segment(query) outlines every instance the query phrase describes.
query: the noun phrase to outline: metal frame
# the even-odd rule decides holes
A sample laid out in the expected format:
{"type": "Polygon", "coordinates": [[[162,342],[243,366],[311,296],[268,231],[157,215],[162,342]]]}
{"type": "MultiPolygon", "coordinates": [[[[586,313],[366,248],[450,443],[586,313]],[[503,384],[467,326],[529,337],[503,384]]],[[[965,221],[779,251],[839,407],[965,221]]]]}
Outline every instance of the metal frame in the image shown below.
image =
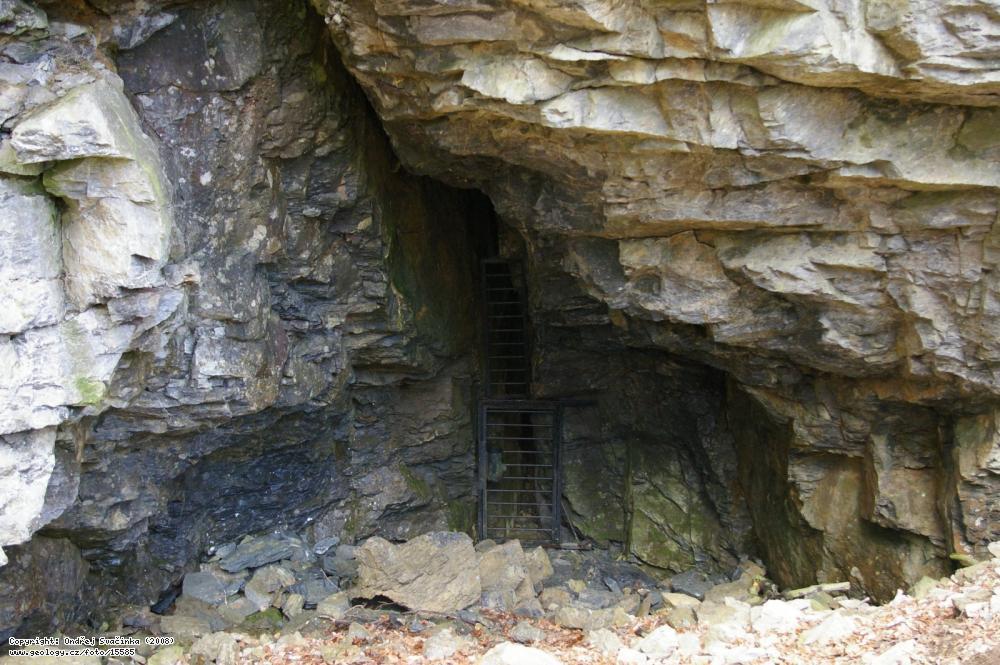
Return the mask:
{"type": "Polygon", "coordinates": [[[523,285],[523,268],[519,262],[498,258],[481,260],[481,283],[483,315],[483,343],[484,395],[488,397],[499,397],[505,394],[518,398],[525,396],[530,392],[531,379],[530,350],[530,332],[527,313],[527,305],[523,285]],[[505,341],[501,336],[506,333],[520,333],[517,341],[505,341]],[[496,278],[508,282],[509,286],[496,286],[496,278]],[[506,294],[502,300],[494,300],[492,294],[506,294]],[[515,323],[516,318],[521,320],[520,327],[515,323]]]}
{"type": "Polygon", "coordinates": [[[495,257],[481,262],[481,281],[483,316],[483,396],[475,413],[478,465],[478,502],[477,525],[479,538],[507,539],[513,534],[528,540],[559,542],[562,514],[562,431],[564,402],[530,399],[531,381],[531,338],[523,266],[517,262],[495,257]],[[501,474],[509,468],[513,473],[494,481],[490,480],[490,450],[499,451],[501,474]],[[503,461],[504,449],[514,458],[509,466],[503,461]],[[501,336],[520,332],[515,342],[501,336]],[[496,519],[513,520],[502,527],[495,524],[496,519]],[[532,423],[539,416],[548,417],[548,423],[532,423]],[[507,483],[507,487],[490,487],[491,483],[507,483]],[[523,494],[531,494],[531,501],[519,500],[523,494]],[[546,469],[550,471],[546,476],[538,475],[546,469]],[[520,328],[514,322],[521,319],[520,328]]]}
{"type": "Polygon", "coordinates": [[[558,542],[560,537],[562,482],[562,431],[563,403],[556,401],[484,399],[479,402],[477,418],[478,492],[478,511],[477,526],[479,538],[501,540],[516,537],[529,541],[558,542]],[[519,461],[504,465],[504,469],[517,469],[513,475],[504,475],[501,480],[490,481],[490,443],[511,442],[518,447],[531,443],[542,446],[548,450],[520,450],[510,451],[514,456],[549,457],[551,464],[519,461]],[[536,434],[529,436],[508,437],[491,434],[490,428],[531,428],[536,434]],[[507,415],[512,420],[527,420],[534,416],[548,416],[549,422],[544,424],[527,422],[498,422],[490,416],[507,415]],[[534,483],[534,486],[510,488],[490,486],[498,482],[534,483]],[[549,469],[549,473],[543,476],[524,473],[524,469],[533,470],[549,469]],[[499,526],[492,523],[495,519],[510,519],[515,521],[508,526],[499,526]],[[530,501],[519,499],[524,493],[533,495],[530,501]],[[518,514],[521,509],[527,509],[528,514],[518,514]],[[548,508],[548,516],[542,512],[541,508],[548,508]],[[538,498],[540,493],[546,500],[538,498]]]}

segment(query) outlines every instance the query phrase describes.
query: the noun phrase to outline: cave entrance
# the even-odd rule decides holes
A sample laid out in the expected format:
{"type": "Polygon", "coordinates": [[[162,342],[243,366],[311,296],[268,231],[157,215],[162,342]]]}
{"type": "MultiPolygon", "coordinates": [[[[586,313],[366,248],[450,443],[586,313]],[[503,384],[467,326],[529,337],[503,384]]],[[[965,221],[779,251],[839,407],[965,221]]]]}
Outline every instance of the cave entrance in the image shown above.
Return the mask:
{"type": "Polygon", "coordinates": [[[481,276],[484,325],[484,388],[477,413],[478,497],[478,532],[480,539],[536,541],[558,541],[560,524],[562,407],[559,402],[531,400],[530,340],[523,268],[519,262],[495,258],[482,261],[481,276]]]}

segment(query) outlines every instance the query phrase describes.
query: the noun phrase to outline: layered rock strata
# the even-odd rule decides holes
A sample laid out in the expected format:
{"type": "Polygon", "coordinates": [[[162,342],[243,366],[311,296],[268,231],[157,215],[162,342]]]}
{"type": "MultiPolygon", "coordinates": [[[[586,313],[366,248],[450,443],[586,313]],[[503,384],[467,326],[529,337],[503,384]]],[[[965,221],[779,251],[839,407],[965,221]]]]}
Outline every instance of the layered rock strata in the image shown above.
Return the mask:
{"type": "Polygon", "coordinates": [[[343,71],[320,20],[304,3],[232,1],[165,8],[154,3],[23,3],[0,3],[0,394],[0,548],[0,634],[39,632],[109,604],[152,602],[214,544],[262,529],[311,525],[317,534],[407,536],[468,523],[472,468],[469,399],[473,370],[475,239],[467,224],[481,204],[480,199],[401,172],[359,92],[343,71]]]}
{"type": "Polygon", "coordinates": [[[491,252],[491,205],[466,187],[485,191],[501,218],[500,253],[526,263],[534,340],[535,396],[586,398],[566,414],[566,514],[574,534],[619,543],[661,577],[693,567],[726,572],[746,552],[761,553],[777,582],[790,587],[837,579],[882,600],[922,576],[949,572],[951,555],[981,557],[1000,526],[1000,309],[997,296],[997,12],[984,3],[677,2],[505,0],[311,2],[0,1],[0,564],[0,634],[45,631],[113,603],[148,603],[180,581],[214,545],[263,529],[308,527],[313,538],[408,537],[443,528],[471,529],[473,487],[471,401],[476,372],[476,261],[491,252]]]}
{"type": "MultiPolygon", "coordinates": [[[[746,498],[756,538],[781,583],[850,578],[881,599],[922,572],[943,573],[950,553],[981,554],[1000,524],[1000,441],[996,433],[1000,315],[997,274],[998,31],[1000,17],[988,3],[729,2],[465,1],[447,3],[313,0],[325,15],[350,71],[363,84],[406,166],[451,183],[486,190],[503,218],[520,230],[530,271],[540,359],[564,350],[560,328],[579,327],[592,347],[658,349],[718,368],[728,377],[724,406],[741,462],[736,486],[746,498]]],[[[560,377],[539,375],[539,391],[562,395],[574,390],[560,377]]]]}

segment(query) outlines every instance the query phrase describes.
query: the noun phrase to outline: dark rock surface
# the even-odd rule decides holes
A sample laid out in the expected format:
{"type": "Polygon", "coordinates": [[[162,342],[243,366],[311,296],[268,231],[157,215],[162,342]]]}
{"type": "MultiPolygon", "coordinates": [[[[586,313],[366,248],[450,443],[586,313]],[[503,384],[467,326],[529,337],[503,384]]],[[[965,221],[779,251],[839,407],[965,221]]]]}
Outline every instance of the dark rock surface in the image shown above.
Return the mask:
{"type": "MultiPolygon", "coordinates": [[[[317,537],[409,536],[461,522],[472,488],[471,388],[474,370],[476,232],[491,210],[479,197],[401,172],[361,93],[343,71],[319,17],[303,2],[232,0],[220,3],[174,3],[171,10],[111,3],[101,13],[77,3],[43,5],[53,20],[78,21],[85,29],[72,43],[52,31],[37,41],[5,42],[0,49],[30,47],[56,70],[89,72],[98,65],[116,70],[146,132],[159,147],[173,219],[166,274],[175,309],[122,354],[103,392],[88,409],[64,411],[55,436],[39,442],[41,461],[63,448],[72,451],[55,467],[43,519],[33,518],[41,542],[63,543],[44,549],[54,571],[85,558],[72,584],[28,588],[14,580],[35,545],[5,546],[12,563],[0,570],[0,584],[17,585],[19,593],[2,594],[2,631],[16,630],[35,607],[50,607],[50,616],[84,617],[83,609],[124,602],[149,602],[182,578],[200,552],[262,529],[311,526],[317,537]],[[57,478],[71,498],[64,510],[53,505],[57,478]],[[72,590],[82,589],[89,602],[79,605],[72,590]],[[114,63],[106,55],[121,46],[114,63]]],[[[10,128],[45,99],[25,99],[6,123],[10,128]]]]}

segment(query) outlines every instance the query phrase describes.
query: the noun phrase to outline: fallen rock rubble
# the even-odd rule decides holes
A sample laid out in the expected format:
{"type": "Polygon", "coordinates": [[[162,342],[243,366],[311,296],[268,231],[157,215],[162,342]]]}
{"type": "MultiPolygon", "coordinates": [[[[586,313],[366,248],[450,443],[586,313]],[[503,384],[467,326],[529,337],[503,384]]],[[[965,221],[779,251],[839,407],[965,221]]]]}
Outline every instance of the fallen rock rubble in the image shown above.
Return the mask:
{"type": "MultiPolygon", "coordinates": [[[[760,565],[747,561],[724,580],[696,590],[703,599],[675,590],[671,583],[658,583],[637,568],[629,569],[606,553],[524,550],[518,541],[473,543],[463,534],[435,533],[396,545],[374,537],[357,548],[337,549],[333,557],[356,563],[357,577],[324,577],[333,592],[315,603],[296,591],[324,566],[315,551],[334,549],[328,542],[311,549],[300,541],[283,550],[290,558],[273,560],[277,547],[247,541],[184,576],[181,595],[166,616],[133,611],[120,627],[119,634],[168,635],[178,642],[158,650],[144,649],[133,661],[112,659],[109,664],[136,662],[151,665],[235,665],[239,663],[407,663],[454,663],[460,665],[680,664],[723,665],[778,663],[856,663],[866,665],[960,664],[987,665],[1000,661],[1000,545],[988,550],[996,557],[958,570],[951,578],[921,581],[886,605],[874,606],[867,599],[844,596],[844,585],[828,584],[781,593],[771,588],[760,565]],[[217,565],[242,552],[271,553],[254,557],[247,568],[217,565]]],[[[694,577],[689,575],[677,586],[690,589],[694,577]]],[[[4,665],[23,661],[0,657],[4,665]]]]}

